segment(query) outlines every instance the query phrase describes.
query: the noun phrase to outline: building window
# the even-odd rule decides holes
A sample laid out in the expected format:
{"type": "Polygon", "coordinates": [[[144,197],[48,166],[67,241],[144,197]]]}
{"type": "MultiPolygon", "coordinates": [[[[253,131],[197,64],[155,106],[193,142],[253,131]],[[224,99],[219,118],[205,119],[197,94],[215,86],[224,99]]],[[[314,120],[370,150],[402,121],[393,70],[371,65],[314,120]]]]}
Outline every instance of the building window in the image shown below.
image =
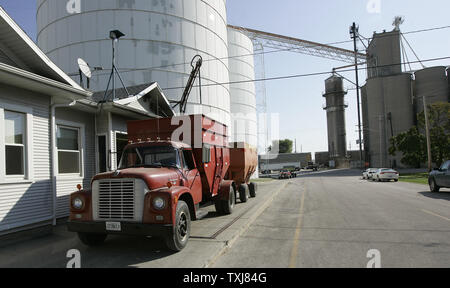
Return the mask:
{"type": "Polygon", "coordinates": [[[75,128],[63,126],[58,126],[57,131],[57,138],[58,160],[58,170],[59,174],[80,174],[81,168],[80,138],[79,137],[80,133],[79,128],[75,128]]]}
{"type": "Polygon", "coordinates": [[[5,139],[5,174],[8,176],[12,175],[17,176],[25,175],[25,165],[26,137],[25,133],[26,129],[26,114],[6,110],[4,111],[5,139]]]}

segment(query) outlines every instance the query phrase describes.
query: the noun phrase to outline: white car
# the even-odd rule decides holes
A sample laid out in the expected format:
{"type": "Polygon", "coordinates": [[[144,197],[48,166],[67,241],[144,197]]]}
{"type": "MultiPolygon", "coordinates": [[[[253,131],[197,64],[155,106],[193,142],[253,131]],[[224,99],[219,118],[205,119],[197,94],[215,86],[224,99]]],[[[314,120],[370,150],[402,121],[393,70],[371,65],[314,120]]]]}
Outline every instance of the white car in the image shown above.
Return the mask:
{"type": "Polygon", "coordinates": [[[364,171],[363,172],[363,179],[366,180],[372,179],[373,172],[374,173],[379,169],[372,168],[370,168],[364,171]]]}
{"type": "Polygon", "coordinates": [[[396,182],[398,182],[399,178],[399,173],[396,171],[392,169],[388,168],[380,168],[382,169],[378,169],[372,176],[372,181],[379,181],[377,182],[389,181],[393,180],[396,182]]]}

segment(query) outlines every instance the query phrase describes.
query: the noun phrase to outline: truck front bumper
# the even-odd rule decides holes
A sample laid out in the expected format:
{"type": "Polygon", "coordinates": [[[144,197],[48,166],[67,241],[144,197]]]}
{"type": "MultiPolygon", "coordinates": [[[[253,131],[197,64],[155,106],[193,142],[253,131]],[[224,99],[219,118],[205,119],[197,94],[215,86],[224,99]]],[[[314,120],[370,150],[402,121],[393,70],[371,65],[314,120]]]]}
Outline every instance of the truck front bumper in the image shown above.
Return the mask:
{"type": "Polygon", "coordinates": [[[139,223],[121,222],[121,231],[112,231],[106,230],[106,222],[92,222],[72,221],[68,221],[67,224],[68,230],[72,232],[76,232],[98,234],[111,234],[126,235],[149,236],[153,236],[162,237],[171,235],[173,232],[173,226],[165,224],[145,224],[139,223]]]}

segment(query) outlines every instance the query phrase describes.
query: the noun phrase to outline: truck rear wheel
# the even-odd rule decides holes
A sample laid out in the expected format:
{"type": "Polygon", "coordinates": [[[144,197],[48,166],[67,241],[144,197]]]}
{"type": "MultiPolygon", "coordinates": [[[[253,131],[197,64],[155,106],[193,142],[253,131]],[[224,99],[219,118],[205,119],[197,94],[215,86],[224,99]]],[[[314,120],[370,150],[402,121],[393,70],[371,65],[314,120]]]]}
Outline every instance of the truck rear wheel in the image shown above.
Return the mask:
{"type": "Polygon", "coordinates": [[[79,232],[78,235],[79,238],[82,243],[88,246],[98,246],[102,244],[103,244],[107,237],[107,234],[97,234],[85,233],[79,232]]]}
{"type": "Polygon", "coordinates": [[[249,187],[250,197],[255,198],[256,196],[257,188],[257,184],[253,182],[252,182],[248,185],[249,187]]]}
{"type": "Polygon", "coordinates": [[[246,203],[248,201],[249,197],[249,186],[246,184],[241,184],[239,187],[239,196],[241,203],[246,203]]]}
{"type": "Polygon", "coordinates": [[[228,215],[232,214],[236,200],[236,196],[234,190],[232,186],[230,186],[230,188],[228,200],[218,200],[216,203],[216,208],[217,212],[221,214],[228,215]],[[218,211],[217,208],[219,205],[220,209],[218,211]]]}
{"type": "Polygon", "coordinates": [[[184,201],[180,200],[177,205],[176,214],[176,222],[173,228],[172,235],[168,236],[165,240],[167,247],[171,250],[176,252],[180,251],[186,247],[190,234],[190,228],[191,220],[190,213],[188,205],[184,201]]]}

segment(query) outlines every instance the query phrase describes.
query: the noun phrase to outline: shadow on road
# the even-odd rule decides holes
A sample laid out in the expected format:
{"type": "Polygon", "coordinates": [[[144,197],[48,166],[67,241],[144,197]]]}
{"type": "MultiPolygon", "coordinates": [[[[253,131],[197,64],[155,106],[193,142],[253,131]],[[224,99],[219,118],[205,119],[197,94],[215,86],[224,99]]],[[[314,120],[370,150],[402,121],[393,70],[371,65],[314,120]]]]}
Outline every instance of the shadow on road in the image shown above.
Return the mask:
{"type": "Polygon", "coordinates": [[[166,247],[162,239],[146,237],[111,236],[109,236],[104,245],[96,247],[79,246],[83,259],[83,267],[87,268],[92,267],[130,267],[132,268],[139,264],[165,258],[175,253],[170,251],[166,247]]]}
{"type": "Polygon", "coordinates": [[[421,192],[417,193],[420,194],[426,197],[436,199],[441,199],[445,200],[450,201],[450,192],[446,191],[442,191],[438,193],[432,192],[421,192]]]}

